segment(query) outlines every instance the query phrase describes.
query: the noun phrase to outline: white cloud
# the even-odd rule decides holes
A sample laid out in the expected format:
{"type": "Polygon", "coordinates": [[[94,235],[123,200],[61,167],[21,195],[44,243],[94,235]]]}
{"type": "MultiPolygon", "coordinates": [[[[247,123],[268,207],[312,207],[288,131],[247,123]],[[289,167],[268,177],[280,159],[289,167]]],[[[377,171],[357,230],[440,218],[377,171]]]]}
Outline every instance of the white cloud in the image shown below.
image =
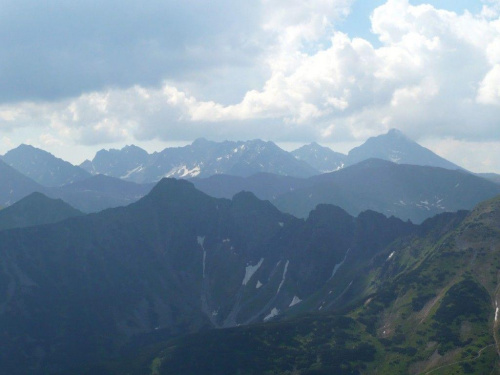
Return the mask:
{"type": "Polygon", "coordinates": [[[481,83],[478,92],[477,101],[482,104],[489,105],[500,105],[500,64],[496,64],[487,74],[481,83]]]}
{"type": "MultiPolygon", "coordinates": [[[[202,69],[190,76],[175,76],[154,87],[140,84],[127,88],[116,87],[86,93],[74,98],[51,102],[24,102],[0,106],[0,127],[7,129],[39,123],[46,133],[54,134],[61,139],[91,144],[139,139],[185,140],[205,136],[215,139],[230,138],[264,138],[282,141],[318,140],[324,142],[360,140],[393,127],[399,128],[415,139],[426,139],[431,136],[473,141],[500,140],[498,121],[500,109],[500,26],[498,2],[488,1],[480,14],[446,12],[430,5],[413,6],[406,0],[391,0],[374,10],[371,18],[372,29],[381,42],[378,46],[335,30],[335,24],[349,12],[351,0],[324,0],[304,1],[262,0],[259,4],[259,16],[252,31],[237,40],[256,47],[259,52],[247,67],[251,77],[241,77],[245,70],[221,69],[211,82],[210,71],[202,69]],[[215,81],[222,79],[235,85],[253,83],[240,98],[233,98],[230,102],[218,100],[215,81]],[[263,71],[268,75],[261,83],[263,71]]],[[[194,44],[187,51],[200,59],[210,52],[210,45],[194,44]]],[[[231,52],[230,44],[226,43],[227,55],[231,52]]]]}
{"type": "Polygon", "coordinates": [[[478,142],[447,138],[443,139],[426,139],[421,144],[437,153],[441,156],[468,170],[479,173],[482,172],[500,172],[500,141],[478,142]]]}

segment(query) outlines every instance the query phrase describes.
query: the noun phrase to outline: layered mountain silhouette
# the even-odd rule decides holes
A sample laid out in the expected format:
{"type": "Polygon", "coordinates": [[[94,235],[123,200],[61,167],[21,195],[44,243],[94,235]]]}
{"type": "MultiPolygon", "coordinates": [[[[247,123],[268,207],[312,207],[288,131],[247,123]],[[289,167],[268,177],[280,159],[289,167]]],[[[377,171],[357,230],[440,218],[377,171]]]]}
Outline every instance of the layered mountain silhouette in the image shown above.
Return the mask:
{"type": "Polygon", "coordinates": [[[113,149],[99,151],[92,161],[87,160],[78,167],[55,157],[47,152],[28,145],[22,145],[8,152],[2,159],[17,170],[42,185],[50,187],[61,186],[86,179],[91,175],[101,174],[139,183],[154,183],[165,177],[185,178],[204,177],[221,174],[246,177],[259,173],[267,173],[285,176],[306,178],[317,174],[335,171],[371,158],[377,158],[403,164],[440,167],[454,170],[460,167],[442,158],[411,140],[398,130],[392,129],[386,134],[370,138],[362,145],[351,150],[347,156],[315,143],[306,145],[290,153],[283,150],[273,143],[260,140],[214,142],[201,138],[186,147],[169,148],[150,154],[135,145],[127,146],[120,150],[113,149]]]}
{"type": "Polygon", "coordinates": [[[370,159],[339,171],[319,176],[313,178],[314,182],[312,186],[299,189],[281,195],[273,201],[280,209],[300,217],[306,217],[310,210],[320,203],[327,203],[339,205],[354,215],[364,210],[369,209],[418,223],[439,213],[456,211],[462,209],[471,209],[479,202],[493,197],[500,194],[499,185],[464,171],[412,165],[402,165],[378,159],[370,159]]]}
{"type": "Polygon", "coordinates": [[[0,160],[0,206],[7,207],[35,192],[41,193],[53,199],[60,199],[79,210],[87,213],[100,211],[104,209],[126,205],[136,201],[142,197],[150,191],[153,185],[151,184],[145,184],[141,185],[119,179],[101,175],[92,176],[84,180],[58,187],[49,187],[43,186],[37,183],[6,164],[0,160]]]}
{"type": "Polygon", "coordinates": [[[84,212],[89,213],[101,211],[105,209],[114,207],[125,206],[136,201],[141,198],[149,192],[154,184],[138,184],[120,179],[102,175],[96,175],[83,180],[56,188],[49,188],[42,190],[45,194],[51,197],[61,199],[68,203],[72,206],[84,212]]]}
{"type": "Polygon", "coordinates": [[[164,177],[186,178],[201,177],[222,174],[245,177],[258,173],[268,173],[296,177],[305,177],[335,171],[371,158],[377,158],[403,164],[411,164],[425,166],[434,166],[449,169],[460,169],[460,167],[442,158],[411,140],[398,130],[392,129],[386,134],[370,138],[362,145],[350,151],[347,156],[315,143],[309,144],[289,153],[281,149],[273,143],[259,140],[232,142],[213,142],[202,138],[185,147],[167,148],[160,153],[149,154],[144,150],[135,146],[127,146],[120,150],[100,150],[93,160],[82,163],[81,167],[93,174],[99,173],[136,182],[155,182],[164,177]]]}
{"type": "MultiPolygon", "coordinates": [[[[95,167],[131,180],[155,180],[175,169],[174,176],[180,169],[172,167],[183,163],[194,172],[183,177],[209,175],[208,179],[197,177],[193,180],[198,188],[212,196],[230,198],[237,193],[244,190],[253,192],[258,198],[270,200],[282,210],[300,217],[306,217],[317,204],[330,203],[345,208],[352,216],[369,209],[418,223],[438,213],[460,209],[470,209],[480,201],[491,197],[500,192],[497,184],[489,183],[478,177],[474,179],[464,171],[393,163],[388,161],[366,160],[331,173],[304,178],[289,176],[294,170],[299,175],[307,174],[300,167],[308,164],[298,160],[272,143],[259,141],[218,143],[199,139],[189,146],[178,148],[169,148],[160,153],[151,155],[139,148],[130,145],[121,150],[100,151],[95,158],[95,167]],[[259,170],[279,170],[278,173],[252,173],[259,170]],[[203,167],[204,172],[195,168],[195,164],[203,167]],[[217,156],[228,153],[227,159],[217,156]],[[221,173],[226,170],[233,175],[221,173]],[[462,180],[468,183],[461,185],[462,180]]],[[[45,188],[37,185],[35,181],[24,179],[25,184],[6,182],[16,174],[12,170],[4,176],[6,186],[18,186],[19,188],[0,191],[0,204],[6,206],[34,191],[39,191],[53,198],[60,198],[79,210],[86,212],[96,212],[107,208],[127,205],[144,196],[151,188],[151,184],[140,185],[110,176],[98,175],[58,187],[45,188]]],[[[389,150],[405,150],[404,156],[399,162],[406,160],[430,164],[443,164],[442,160],[428,150],[411,141],[394,129],[387,134],[370,139],[362,146],[353,150],[345,159],[346,164],[351,156],[370,153],[387,157],[395,153],[389,150]],[[383,156],[380,150],[387,150],[383,156]]],[[[30,159],[29,155],[45,155],[56,165],[62,161],[47,153],[28,146],[17,148],[15,154],[20,154],[26,147],[29,152],[25,160],[33,160],[31,165],[35,170],[37,158],[30,159]]],[[[64,170],[56,167],[48,169],[43,165],[38,169],[43,172],[64,170]]],[[[319,153],[328,152],[313,145],[319,153]]],[[[60,181],[64,174],[56,178],[60,181]]],[[[55,178],[57,173],[50,172],[55,178]]]]}
{"type": "Polygon", "coordinates": [[[258,198],[271,200],[279,209],[299,217],[306,217],[318,204],[327,203],[340,206],[352,215],[356,215],[365,210],[372,210],[418,223],[439,213],[455,211],[462,209],[471,209],[479,202],[493,197],[500,193],[499,185],[464,171],[422,166],[400,164],[378,159],[370,159],[352,166],[346,167],[336,172],[311,177],[307,179],[287,178],[264,174],[255,175],[247,178],[224,176],[213,176],[206,179],[192,180],[197,187],[208,194],[228,198],[242,190],[252,191],[258,198]]]}

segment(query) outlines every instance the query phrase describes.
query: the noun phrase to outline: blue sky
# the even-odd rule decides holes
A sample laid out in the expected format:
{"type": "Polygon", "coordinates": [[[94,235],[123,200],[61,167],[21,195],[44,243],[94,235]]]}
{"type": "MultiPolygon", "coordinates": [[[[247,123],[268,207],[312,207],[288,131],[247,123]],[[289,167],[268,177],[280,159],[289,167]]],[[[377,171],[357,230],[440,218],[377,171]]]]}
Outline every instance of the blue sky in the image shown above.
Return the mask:
{"type": "MultiPolygon", "coordinates": [[[[360,37],[368,40],[375,45],[379,45],[377,37],[370,32],[371,27],[370,20],[370,16],[374,9],[379,6],[384,4],[386,0],[355,0],[352,6],[350,15],[338,26],[339,30],[347,33],[352,37],[360,37]]],[[[459,13],[463,13],[466,11],[474,13],[479,13],[483,5],[480,1],[468,0],[436,0],[432,1],[418,0],[411,0],[410,3],[414,5],[427,4],[431,4],[439,8],[459,13]]]]}
{"type": "Polygon", "coordinates": [[[500,13],[500,0],[436,0],[427,2],[413,0],[244,0],[180,1],[93,0],[34,2],[28,0],[0,0],[0,154],[24,142],[39,147],[77,164],[102,148],[119,147],[134,143],[151,151],[205,137],[213,140],[262,138],[286,145],[297,145],[315,141],[343,151],[391,128],[398,128],[410,137],[456,163],[475,171],[500,171],[500,30],[497,26],[500,13]]]}

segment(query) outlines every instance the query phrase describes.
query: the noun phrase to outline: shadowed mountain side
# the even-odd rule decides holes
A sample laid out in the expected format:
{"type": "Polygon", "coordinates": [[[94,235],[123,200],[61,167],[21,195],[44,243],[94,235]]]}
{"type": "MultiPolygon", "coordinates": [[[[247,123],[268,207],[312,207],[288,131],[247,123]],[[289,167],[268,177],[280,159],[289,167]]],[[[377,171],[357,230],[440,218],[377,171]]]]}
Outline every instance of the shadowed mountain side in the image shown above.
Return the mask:
{"type": "Polygon", "coordinates": [[[0,211],[0,230],[33,226],[58,222],[68,218],[83,215],[82,212],[72,207],[68,204],[59,199],[51,199],[40,193],[35,192],[6,208],[0,211]]]}
{"type": "MultiPolygon", "coordinates": [[[[278,318],[269,323],[221,330],[212,330],[182,337],[141,350],[137,349],[135,358],[129,355],[118,362],[92,366],[83,370],[81,374],[121,374],[125,370],[132,375],[146,374],[149,368],[159,375],[175,374],[228,375],[237,373],[252,374],[272,373],[281,375],[292,374],[411,374],[446,373],[462,375],[499,373],[497,319],[498,287],[497,270],[500,265],[500,198],[479,204],[472,212],[445,213],[427,220],[415,231],[397,239],[380,251],[369,254],[355,267],[344,265],[338,273],[357,275],[334,301],[343,300],[351,304],[337,302],[337,310],[332,312],[327,303],[320,304],[320,311],[304,301],[295,306],[305,315],[296,316],[297,310],[290,310],[286,319],[278,318]]],[[[366,213],[364,221],[373,232],[381,232],[369,218],[380,214],[366,213]]],[[[338,230],[345,231],[346,227],[337,224],[338,230]]],[[[321,298],[328,298],[329,292],[323,294],[321,298]]]]}
{"type": "Polygon", "coordinates": [[[44,188],[40,185],[0,160],[0,205],[7,206],[36,191],[43,191],[44,188]]]}
{"type": "Polygon", "coordinates": [[[412,233],[419,227],[369,212],[354,218],[335,206],[320,206],[304,221],[280,212],[268,202],[258,200],[252,193],[239,193],[231,200],[213,198],[197,190],[187,181],[166,179],[159,182],[146,197],[131,205],[71,219],[59,223],[0,232],[0,367],[10,374],[51,373],[79,364],[115,355],[121,346],[137,335],[160,331],[166,336],[197,331],[209,327],[228,327],[271,319],[295,309],[317,310],[349,301],[339,297],[352,280],[351,276],[365,262],[399,236],[412,233]]]}
{"type": "Polygon", "coordinates": [[[354,216],[366,209],[384,213],[389,216],[393,215],[404,220],[410,219],[416,224],[439,213],[473,208],[479,202],[492,197],[500,193],[500,185],[468,173],[440,168],[398,164],[377,159],[371,159],[339,171],[310,178],[311,186],[283,194],[272,202],[283,211],[301,217],[306,217],[311,209],[321,203],[338,205],[354,216]]]}

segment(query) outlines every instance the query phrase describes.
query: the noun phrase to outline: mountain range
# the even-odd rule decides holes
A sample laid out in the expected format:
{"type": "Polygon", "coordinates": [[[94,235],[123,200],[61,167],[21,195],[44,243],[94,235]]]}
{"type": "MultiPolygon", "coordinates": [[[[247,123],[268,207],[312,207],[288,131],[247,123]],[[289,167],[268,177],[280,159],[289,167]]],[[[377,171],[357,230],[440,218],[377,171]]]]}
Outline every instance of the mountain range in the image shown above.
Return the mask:
{"type": "Polygon", "coordinates": [[[334,304],[348,282],[336,275],[344,262],[357,267],[398,237],[415,231],[418,226],[372,212],[367,212],[355,218],[335,206],[320,206],[304,221],[282,213],[268,202],[259,200],[250,193],[240,193],[230,200],[212,198],[200,192],[188,181],[161,180],[146,197],[127,207],[106,210],[98,214],[74,217],[55,224],[0,231],[0,279],[4,288],[0,302],[0,368],[8,369],[10,374],[52,372],[70,365],[99,359],[103,354],[112,355],[127,338],[157,330],[173,336],[211,327],[220,328],[265,321],[305,304],[316,309],[334,304]]]}
{"type": "MultiPolygon", "coordinates": [[[[88,161],[83,164],[92,173],[103,172],[93,175],[59,159],[44,151],[23,145],[7,153],[3,158],[46,185],[41,184],[18,173],[13,169],[4,175],[4,187],[12,187],[0,192],[0,204],[9,205],[32,192],[41,192],[52,198],[59,198],[83,212],[96,212],[107,208],[127,205],[144,196],[151,188],[153,184],[136,184],[131,180],[154,181],[165,175],[174,175],[192,179],[197,187],[211,196],[229,198],[241,191],[250,191],[260,198],[270,200],[283,211],[304,218],[320,203],[330,203],[340,206],[352,215],[370,209],[417,223],[438,213],[460,209],[470,209],[479,202],[500,193],[499,185],[486,181],[480,176],[474,176],[425,149],[396,130],[370,139],[363,145],[354,149],[346,156],[313,143],[289,154],[271,142],[256,141],[218,143],[200,139],[188,146],[168,149],[151,155],[136,146],[128,146],[120,150],[100,150],[92,162],[88,161]],[[318,174],[317,169],[337,169],[336,172],[318,174]],[[384,158],[361,160],[371,155],[384,158]],[[57,186],[61,181],[76,181],[57,186]],[[397,160],[397,164],[384,159],[397,160]],[[188,169],[177,168],[181,164],[188,169]],[[440,165],[436,169],[428,165],[440,165]],[[413,165],[403,164],[410,161],[413,165]]],[[[493,183],[495,175],[487,175],[493,183]]]]}
{"type": "Polygon", "coordinates": [[[99,173],[140,183],[156,182],[165,177],[185,178],[200,177],[206,177],[216,174],[227,174],[239,176],[249,176],[256,173],[265,172],[288,176],[307,177],[318,173],[314,168],[296,158],[273,143],[260,140],[255,140],[243,142],[213,142],[202,138],[195,141],[190,145],[176,148],[167,148],[161,152],[149,155],[145,151],[134,146],[129,146],[119,150],[102,150],[98,152],[93,160],[84,162],[81,167],[92,173],[99,173]]]}
{"type": "MultiPolygon", "coordinates": [[[[143,368],[139,373],[182,374],[288,373],[419,373],[465,358],[470,367],[459,367],[464,371],[494,368],[495,349],[496,267],[500,267],[500,200],[485,201],[470,212],[443,213],[416,224],[369,210],[353,215],[334,205],[318,204],[305,219],[295,218],[249,192],[239,192],[231,199],[210,197],[185,180],[162,179],[146,196],[129,205],[85,216],[54,200],[35,194],[0,212],[9,224],[0,233],[0,367],[10,374],[79,373],[97,374],[132,373],[134,368],[143,368]],[[65,212],[63,216],[38,218],[36,213],[65,212]]],[[[311,179],[324,183],[347,181],[346,189],[353,191],[361,176],[410,181],[395,191],[408,191],[427,175],[428,191],[453,191],[449,199],[468,199],[473,189],[490,193],[491,186],[499,186],[466,172],[432,167],[408,166],[375,159],[311,179]]],[[[307,180],[263,174],[264,178],[276,179],[284,184],[307,180]]],[[[93,177],[123,184],[132,183],[104,176],[93,177]]],[[[309,187],[296,185],[298,192],[309,187]]]]}
{"type": "Polygon", "coordinates": [[[186,178],[205,177],[222,174],[247,177],[257,173],[269,173],[293,177],[309,177],[313,175],[335,171],[371,158],[377,158],[397,163],[439,167],[449,169],[461,169],[460,167],[444,159],[405,136],[402,132],[392,129],[386,134],[370,138],[362,145],[353,149],[346,156],[314,142],[289,153],[283,150],[273,143],[259,140],[232,142],[213,142],[202,138],[195,141],[190,145],[176,148],[170,148],[151,154],[136,146],[127,146],[120,150],[113,149],[99,151],[92,161],[88,160],[79,166],[92,174],[103,174],[140,183],[156,182],[164,177],[186,178]]]}
{"type": "Polygon", "coordinates": [[[210,195],[228,199],[238,192],[243,190],[252,192],[261,199],[268,199],[281,210],[299,217],[306,217],[318,204],[327,203],[339,206],[354,216],[365,210],[373,210],[384,214],[419,223],[439,213],[456,211],[462,209],[471,209],[480,202],[500,194],[500,185],[469,173],[462,170],[452,170],[434,167],[400,164],[378,159],[371,159],[346,167],[338,171],[303,179],[265,174],[259,174],[244,178],[231,176],[217,175],[204,179],[192,179],[196,187],[210,195]]]}
{"type": "Polygon", "coordinates": [[[95,212],[108,208],[126,205],[136,201],[150,191],[153,185],[151,184],[138,184],[102,175],[90,176],[83,180],[57,187],[49,187],[41,185],[0,160],[0,205],[5,207],[9,206],[33,193],[38,192],[54,199],[61,199],[75,208],[86,213],[95,212]]]}
{"type": "Polygon", "coordinates": [[[454,170],[462,168],[437,155],[428,149],[415,142],[396,129],[391,129],[388,133],[369,138],[366,142],[361,145],[350,150],[347,155],[336,152],[327,147],[323,147],[316,143],[311,143],[291,152],[295,157],[306,162],[322,173],[326,173],[338,170],[358,163],[369,159],[376,158],[400,164],[407,164],[425,166],[431,166],[454,170]]]}
{"type": "MultiPolygon", "coordinates": [[[[208,330],[167,340],[150,337],[150,345],[132,349],[132,353],[115,361],[78,367],[82,374],[196,374],[207,375],[258,374],[459,374],[491,374],[500,372],[498,360],[499,339],[498,334],[498,270],[500,266],[500,197],[478,204],[473,211],[441,214],[417,226],[406,226],[401,221],[397,226],[402,230],[394,241],[387,237],[381,241],[371,236],[395,229],[380,220],[370,220],[371,213],[363,219],[365,236],[355,236],[358,249],[365,249],[362,253],[353,254],[350,246],[342,260],[334,269],[332,277],[318,293],[300,295],[300,302],[263,323],[220,330],[208,330]]],[[[307,260],[317,259],[329,253],[326,244],[339,242],[340,248],[351,245],[341,240],[349,238],[349,225],[342,227],[341,212],[331,212],[322,218],[337,219],[310,226],[312,230],[325,229],[320,241],[311,243],[307,260]],[[336,230],[329,237],[327,228],[336,230]]],[[[334,207],[319,207],[321,216],[334,207]]],[[[302,280],[289,276],[297,285],[302,280]]]]}

